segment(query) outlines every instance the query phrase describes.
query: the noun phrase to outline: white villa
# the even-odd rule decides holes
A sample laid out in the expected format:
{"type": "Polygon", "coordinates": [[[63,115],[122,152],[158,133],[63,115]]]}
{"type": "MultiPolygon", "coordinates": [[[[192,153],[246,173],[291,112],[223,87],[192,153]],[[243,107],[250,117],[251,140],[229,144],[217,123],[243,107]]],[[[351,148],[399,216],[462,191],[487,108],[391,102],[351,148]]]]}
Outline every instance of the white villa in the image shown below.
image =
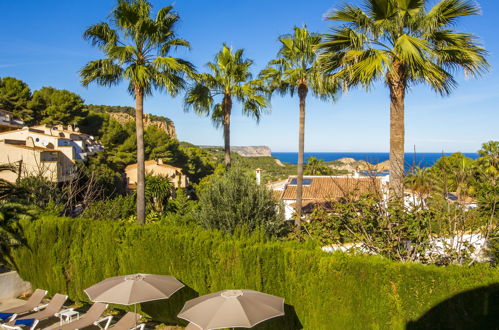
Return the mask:
{"type": "MultiPolygon", "coordinates": [[[[70,125],[66,127],[62,126],[40,125],[36,126],[2,132],[0,134],[0,163],[5,164],[11,164],[19,167],[21,171],[19,175],[41,175],[53,182],[63,182],[71,179],[74,173],[74,168],[77,162],[83,161],[89,156],[104,150],[103,146],[99,143],[91,136],[81,133],[70,125]]],[[[16,180],[18,175],[5,171],[0,173],[0,177],[12,182],[16,180]]]]}
{"type": "MultiPolygon", "coordinates": [[[[388,177],[363,177],[356,174],[352,176],[304,176],[303,186],[302,209],[303,214],[311,213],[315,208],[320,207],[327,208],[329,203],[340,200],[343,198],[351,198],[358,199],[361,195],[369,193],[380,195],[383,199],[387,194],[388,177]]],[[[285,216],[286,220],[291,220],[296,210],[296,194],[297,180],[296,176],[290,176],[288,179],[267,184],[267,187],[273,191],[275,197],[283,202],[285,207],[285,216]]]]}

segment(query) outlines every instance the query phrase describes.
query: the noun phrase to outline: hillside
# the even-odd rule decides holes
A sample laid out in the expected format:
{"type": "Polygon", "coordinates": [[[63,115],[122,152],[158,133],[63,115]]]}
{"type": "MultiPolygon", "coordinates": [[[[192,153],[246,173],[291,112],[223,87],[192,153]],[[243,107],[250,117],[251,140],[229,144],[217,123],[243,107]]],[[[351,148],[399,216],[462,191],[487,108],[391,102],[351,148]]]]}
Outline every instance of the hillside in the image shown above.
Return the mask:
{"type": "MultiPolygon", "coordinates": [[[[122,124],[128,122],[135,120],[135,111],[134,107],[122,106],[92,105],[88,105],[88,110],[99,113],[107,113],[114,119],[122,124]]],[[[175,126],[172,120],[166,117],[149,114],[144,113],[144,125],[146,129],[149,126],[156,126],[161,129],[165,131],[171,137],[177,139],[175,126]]]]}
{"type": "MultiPolygon", "coordinates": [[[[244,157],[272,157],[272,153],[271,149],[267,146],[230,146],[231,152],[236,153],[244,157]]],[[[206,149],[213,151],[223,151],[224,148],[221,146],[202,146],[198,146],[198,147],[206,149]]]]}
{"type": "MultiPolygon", "coordinates": [[[[266,183],[284,179],[291,175],[296,174],[296,165],[282,163],[277,159],[271,156],[244,156],[234,151],[233,146],[231,148],[232,165],[243,169],[252,176],[256,175],[255,170],[258,168],[262,169],[262,183],[266,183]]],[[[222,164],[224,159],[223,147],[207,146],[197,146],[204,149],[206,152],[210,154],[210,159],[216,163],[222,164]]]]}
{"type": "Polygon", "coordinates": [[[342,158],[337,160],[325,162],[326,165],[331,168],[337,170],[345,170],[350,172],[357,171],[373,171],[381,172],[389,170],[389,161],[381,162],[377,164],[371,164],[363,160],[356,160],[352,158],[342,158]]]}

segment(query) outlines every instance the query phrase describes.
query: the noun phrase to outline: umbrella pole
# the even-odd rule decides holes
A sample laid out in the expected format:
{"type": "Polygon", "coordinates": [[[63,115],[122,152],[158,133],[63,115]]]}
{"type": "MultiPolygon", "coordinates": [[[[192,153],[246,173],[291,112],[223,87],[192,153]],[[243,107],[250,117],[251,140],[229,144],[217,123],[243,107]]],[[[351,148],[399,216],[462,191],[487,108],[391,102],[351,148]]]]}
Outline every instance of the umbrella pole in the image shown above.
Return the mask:
{"type": "Polygon", "coordinates": [[[134,304],[135,316],[134,314],[135,326],[134,330],[136,330],[137,326],[137,318],[136,316],[137,312],[136,314],[137,310],[137,304],[134,304]]]}

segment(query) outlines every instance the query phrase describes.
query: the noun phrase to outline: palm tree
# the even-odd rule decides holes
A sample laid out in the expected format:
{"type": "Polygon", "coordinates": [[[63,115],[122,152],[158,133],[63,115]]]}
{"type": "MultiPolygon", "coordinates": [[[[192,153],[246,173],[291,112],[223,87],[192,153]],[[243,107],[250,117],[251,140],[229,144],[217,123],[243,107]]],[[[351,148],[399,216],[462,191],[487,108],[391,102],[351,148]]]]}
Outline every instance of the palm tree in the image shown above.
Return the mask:
{"type": "Polygon", "coordinates": [[[110,24],[102,22],[88,28],[84,33],[84,38],[102,50],[106,58],[90,62],[80,71],[83,85],[87,86],[94,81],[100,85],[107,86],[115,85],[124,80],[128,81],[128,90],[135,99],[136,107],[137,162],[137,222],[142,225],[145,221],[145,190],[143,104],[144,97],[152,94],[153,89],[161,90],[165,89],[170,95],[174,96],[185,87],[184,75],[193,73],[193,67],[188,61],[169,56],[170,51],[178,47],[190,47],[189,43],[185,40],[177,38],[174,28],[179,19],[179,15],[172,11],[172,6],[168,6],[159,10],[154,18],[151,17],[152,6],[147,0],[118,0],[118,4],[111,14],[110,24]]]}
{"type": "Polygon", "coordinates": [[[253,116],[258,122],[262,113],[267,106],[267,101],[260,79],[252,80],[252,75],[250,71],[253,61],[245,58],[243,49],[239,49],[234,51],[223,43],[222,49],[216,55],[213,62],[206,64],[212,73],[206,73],[198,74],[193,85],[188,90],[185,96],[185,111],[193,110],[199,114],[211,116],[213,122],[217,128],[223,126],[225,160],[224,162],[227,169],[230,165],[231,161],[230,150],[230,122],[233,103],[233,98],[242,104],[242,111],[244,115],[253,116]]]}
{"type": "Polygon", "coordinates": [[[297,211],[295,223],[298,229],[301,224],[302,198],[304,158],[304,139],[306,98],[309,90],[315,95],[323,99],[333,98],[334,99],[339,90],[337,82],[332,76],[326,77],[321,74],[317,62],[317,48],[321,42],[321,35],[309,32],[306,27],[299,28],[295,26],[293,34],[284,35],[279,37],[281,47],[277,54],[277,58],[269,62],[268,67],[261,72],[260,76],[268,82],[270,93],[277,92],[283,95],[288,93],[292,96],[297,92],[299,97],[299,146],[297,172],[297,185],[296,208],[297,211]]]}
{"type": "MultiPolygon", "coordinates": [[[[25,243],[25,241],[19,221],[24,218],[31,218],[33,211],[29,206],[24,205],[25,190],[17,185],[0,178],[0,266],[9,265],[18,268],[11,257],[11,252],[13,248],[25,243]]],[[[8,171],[19,175],[21,166],[10,164],[0,164],[0,172],[8,171]]]]}
{"type": "Polygon", "coordinates": [[[479,14],[479,7],[474,1],[462,0],[441,0],[428,10],[429,0],[364,0],[362,8],[347,4],[325,16],[328,20],[345,22],[343,26],[331,29],[331,33],[326,35],[321,48],[321,63],[324,73],[340,77],[344,80],[347,86],[361,85],[367,89],[376,81],[383,80],[390,90],[390,187],[394,196],[401,199],[403,195],[404,165],[404,113],[406,93],[410,87],[419,83],[425,83],[442,95],[448,95],[456,85],[452,73],[462,67],[467,75],[478,75],[487,70],[486,51],[478,43],[475,35],[453,31],[452,27],[460,17],[479,14]]]}

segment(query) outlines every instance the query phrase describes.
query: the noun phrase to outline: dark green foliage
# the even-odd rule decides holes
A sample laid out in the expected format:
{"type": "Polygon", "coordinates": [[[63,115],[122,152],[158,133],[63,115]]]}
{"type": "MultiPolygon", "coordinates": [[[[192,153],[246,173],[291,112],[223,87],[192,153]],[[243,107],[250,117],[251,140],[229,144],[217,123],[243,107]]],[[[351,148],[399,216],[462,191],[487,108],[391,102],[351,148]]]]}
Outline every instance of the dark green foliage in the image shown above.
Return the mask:
{"type": "Polygon", "coordinates": [[[87,112],[85,108],[83,99],[78,95],[67,90],[61,90],[50,87],[45,87],[35,91],[29,105],[33,112],[40,115],[40,118],[35,118],[36,121],[41,121],[42,124],[76,124],[86,116],[87,112]]]}
{"type": "Polygon", "coordinates": [[[326,165],[322,159],[317,159],[317,158],[312,156],[312,157],[307,158],[305,167],[304,172],[305,175],[332,175],[333,171],[333,170],[326,165]]]}
{"type": "MultiPolygon", "coordinates": [[[[256,157],[244,157],[237,153],[231,152],[232,165],[241,169],[242,169],[250,175],[254,176],[257,168],[262,169],[262,174],[261,181],[264,183],[279,180],[286,178],[290,175],[296,174],[296,165],[282,163],[275,158],[266,156],[256,157]]],[[[213,161],[219,163],[223,162],[224,155],[222,147],[203,147],[202,149],[209,155],[213,161]]]]}
{"type": "Polygon", "coordinates": [[[167,162],[172,163],[178,163],[178,158],[182,157],[179,152],[179,144],[178,140],[172,138],[163,130],[155,126],[148,126],[144,133],[145,152],[147,156],[147,159],[162,159],[167,162]]]}
{"type": "Polygon", "coordinates": [[[0,266],[7,265],[17,268],[17,263],[11,258],[12,250],[26,243],[25,242],[22,229],[18,222],[22,219],[30,219],[34,214],[33,209],[28,206],[22,204],[9,202],[4,200],[0,201],[0,266]]]}
{"type": "MultiPolygon", "coordinates": [[[[30,218],[34,213],[31,207],[18,202],[27,193],[23,188],[9,182],[4,179],[0,179],[0,267],[9,262],[15,267],[16,265],[10,257],[11,250],[24,242],[21,228],[19,224],[20,219],[25,218],[30,218]]],[[[9,171],[16,173],[16,168],[10,165],[0,165],[0,172],[9,171]]]]}
{"type": "Polygon", "coordinates": [[[101,197],[109,198],[118,195],[126,194],[125,179],[122,173],[122,166],[109,161],[109,155],[104,152],[102,153],[98,153],[88,158],[86,164],[80,166],[81,171],[84,173],[87,179],[92,181],[99,193],[101,197]]]}
{"type": "Polygon", "coordinates": [[[199,204],[199,220],[206,228],[219,229],[225,232],[232,233],[239,227],[243,226],[252,231],[262,227],[268,234],[276,236],[283,234],[283,225],[284,219],[279,204],[272,195],[272,192],[263,186],[258,186],[253,178],[245,174],[240,170],[235,168],[219,176],[215,177],[207,187],[200,193],[199,204]]]}
{"type": "Polygon", "coordinates": [[[206,231],[198,227],[172,226],[160,222],[141,226],[115,221],[96,221],[46,217],[32,222],[23,222],[25,235],[30,248],[21,247],[14,252],[14,259],[18,264],[21,277],[31,282],[33,286],[48,289],[50,293],[67,293],[74,301],[89,301],[83,290],[107,277],[138,272],[173,275],[188,286],[170,299],[141,305],[141,309],[158,321],[177,324],[176,316],[186,299],[224,289],[237,288],[253,289],[284,297],[287,305],[287,316],[266,322],[254,329],[299,329],[299,323],[305,329],[405,329],[407,322],[427,318],[424,324],[442,325],[443,319],[447,321],[445,328],[452,329],[486,318],[496,322],[488,326],[497,325],[498,314],[494,313],[493,292],[488,295],[467,295],[468,299],[452,300],[455,295],[499,282],[499,269],[480,265],[469,268],[456,266],[440,267],[409,263],[397,263],[378,257],[366,257],[343,254],[327,254],[312,246],[288,242],[265,241],[260,236],[242,237],[222,234],[216,231],[206,231]],[[439,313],[432,313],[437,304],[439,313]]]}
{"type": "Polygon", "coordinates": [[[91,111],[98,113],[124,113],[129,115],[133,117],[135,117],[135,109],[134,107],[126,106],[117,106],[101,105],[97,105],[89,104],[88,106],[88,110],[91,111]]]}
{"type": "MultiPolygon", "coordinates": [[[[212,173],[215,166],[215,161],[211,159],[211,154],[202,149],[186,143],[182,143],[171,137],[168,133],[154,125],[145,128],[144,137],[146,159],[161,159],[166,163],[182,168],[183,172],[189,177],[190,182],[197,183],[202,178],[212,173]]],[[[90,117],[82,121],[81,131],[98,137],[106,149],[105,163],[118,171],[127,165],[136,162],[136,145],[135,122],[132,121],[121,124],[116,120],[111,118],[108,114],[97,112],[91,112],[90,117]]],[[[121,109],[124,107],[110,107],[121,109]]],[[[107,109],[104,105],[99,107],[107,109]]]]}
{"type": "Polygon", "coordinates": [[[17,201],[26,205],[30,205],[39,209],[45,209],[49,207],[49,205],[55,205],[64,203],[63,192],[57,184],[49,181],[45,178],[41,176],[28,176],[20,179],[17,185],[19,188],[23,190],[23,194],[19,196],[17,201]]]}
{"type": "Polygon", "coordinates": [[[233,154],[233,159],[234,165],[243,169],[246,169],[248,173],[255,177],[255,171],[258,167],[262,169],[262,176],[261,180],[263,184],[264,183],[278,180],[287,178],[290,175],[296,175],[296,165],[278,163],[275,158],[271,157],[244,157],[238,154],[233,154]]]}
{"type": "Polygon", "coordinates": [[[478,151],[481,157],[477,161],[477,166],[476,181],[482,183],[476,186],[476,196],[479,202],[481,209],[490,212],[495,212],[497,218],[497,205],[499,202],[499,141],[491,141],[482,144],[482,149],[478,151]]]}
{"type": "Polygon", "coordinates": [[[80,218],[83,218],[97,220],[119,220],[126,219],[134,215],[136,210],[135,196],[132,194],[125,196],[120,195],[112,199],[100,200],[95,201],[85,208],[84,212],[81,214],[80,218]]]}
{"type": "Polygon", "coordinates": [[[13,113],[16,119],[20,119],[28,123],[30,123],[35,117],[35,115],[31,109],[29,109],[28,104],[31,99],[31,92],[29,86],[23,81],[10,77],[5,77],[0,79],[0,109],[9,111],[13,113]]]}
{"type": "Polygon", "coordinates": [[[481,155],[478,159],[474,160],[465,156],[461,153],[455,153],[449,156],[443,156],[431,168],[415,168],[406,179],[405,187],[426,195],[431,195],[432,200],[444,199],[447,193],[451,192],[463,199],[472,198],[476,199],[480,210],[488,214],[497,214],[497,204],[499,200],[499,142],[495,141],[490,141],[482,145],[482,149],[477,152],[481,155]]]}
{"type": "MultiPolygon", "coordinates": [[[[124,113],[129,115],[135,118],[135,108],[128,106],[119,106],[99,105],[95,105],[91,104],[87,106],[88,110],[98,113],[124,113]]],[[[151,120],[156,121],[163,122],[168,124],[172,124],[172,120],[166,117],[150,114],[145,115],[151,120]]]]}
{"type": "Polygon", "coordinates": [[[106,123],[109,122],[109,115],[99,113],[91,111],[89,111],[86,117],[80,121],[78,127],[82,132],[90,135],[95,137],[100,140],[103,133],[103,128],[106,123]]]}
{"type": "Polygon", "coordinates": [[[200,180],[205,177],[212,174],[215,170],[216,164],[211,155],[203,149],[195,146],[180,142],[180,151],[185,155],[184,159],[186,159],[178,165],[183,168],[184,173],[187,173],[189,177],[191,183],[199,183],[200,180]]]}
{"type": "Polygon", "coordinates": [[[173,190],[173,186],[169,178],[161,176],[146,175],[146,185],[145,190],[146,204],[150,208],[156,212],[161,212],[165,211],[168,201],[172,196],[173,190]]]}

